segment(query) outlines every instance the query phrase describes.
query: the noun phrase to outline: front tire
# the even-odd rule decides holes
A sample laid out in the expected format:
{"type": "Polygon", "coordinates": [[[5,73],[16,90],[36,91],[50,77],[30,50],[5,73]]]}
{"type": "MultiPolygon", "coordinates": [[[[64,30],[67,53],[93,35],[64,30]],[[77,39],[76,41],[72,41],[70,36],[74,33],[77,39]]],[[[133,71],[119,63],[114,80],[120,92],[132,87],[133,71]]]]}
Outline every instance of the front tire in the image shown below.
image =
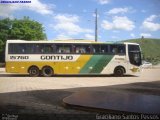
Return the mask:
{"type": "Polygon", "coordinates": [[[53,74],[53,69],[51,67],[47,66],[46,66],[42,68],[42,75],[45,77],[51,77],[53,74]]]}
{"type": "Polygon", "coordinates": [[[39,70],[39,68],[35,66],[33,66],[29,68],[28,72],[31,77],[38,77],[40,73],[39,70]]]}
{"type": "Polygon", "coordinates": [[[124,75],[124,71],[123,68],[119,67],[117,67],[116,69],[115,67],[114,74],[115,76],[119,76],[119,77],[124,75]]]}

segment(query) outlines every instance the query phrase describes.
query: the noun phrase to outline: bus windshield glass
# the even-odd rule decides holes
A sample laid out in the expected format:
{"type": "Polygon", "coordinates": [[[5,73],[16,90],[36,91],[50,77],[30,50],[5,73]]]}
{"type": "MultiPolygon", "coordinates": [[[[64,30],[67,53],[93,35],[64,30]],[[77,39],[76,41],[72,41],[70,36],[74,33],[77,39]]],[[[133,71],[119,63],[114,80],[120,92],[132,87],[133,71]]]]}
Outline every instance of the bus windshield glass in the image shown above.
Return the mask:
{"type": "Polygon", "coordinates": [[[134,65],[139,66],[141,65],[141,53],[139,45],[128,45],[128,51],[130,63],[134,65]]]}

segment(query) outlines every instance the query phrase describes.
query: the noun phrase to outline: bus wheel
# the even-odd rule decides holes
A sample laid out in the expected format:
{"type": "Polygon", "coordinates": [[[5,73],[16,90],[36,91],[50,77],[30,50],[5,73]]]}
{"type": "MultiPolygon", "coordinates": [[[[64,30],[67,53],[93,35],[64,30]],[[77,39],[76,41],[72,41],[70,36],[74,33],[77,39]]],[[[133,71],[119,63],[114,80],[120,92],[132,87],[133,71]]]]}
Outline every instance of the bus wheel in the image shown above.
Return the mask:
{"type": "Polygon", "coordinates": [[[33,67],[30,67],[28,71],[30,76],[35,77],[39,76],[40,72],[39,73],[39,68],[35,66],[31,66],[33,67]]]}
{"type": "Polygon", "coordinates": [[[116,67],[114,71],[114,75],[117,76],[123,76],[124,75],[124,71],[122,67],[116,67]]]}
{"type": "Polygon", "coordinates": [[[46,77],[51,77],[53,74],[53,69],[51,67],[47,66],[46,66],[42,68],[42,75],[46,77]]]}

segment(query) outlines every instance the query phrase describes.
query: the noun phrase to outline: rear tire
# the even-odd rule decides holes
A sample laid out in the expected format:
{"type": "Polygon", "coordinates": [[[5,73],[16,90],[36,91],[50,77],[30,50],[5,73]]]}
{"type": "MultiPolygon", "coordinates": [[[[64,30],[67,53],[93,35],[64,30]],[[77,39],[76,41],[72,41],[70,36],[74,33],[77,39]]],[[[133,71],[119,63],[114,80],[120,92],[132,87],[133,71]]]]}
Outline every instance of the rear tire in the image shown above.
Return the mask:
{"type": "Polygon", "coordinates": [[[46,77],[51,77],[53,74],[53,69],[51,67],[47,66],[46,66],[42,68],[42,72],[41,70],[43,76],[46,77]]]}
{"type": "Polygon", "coordinates": [[[117,67],[116,69],[115,67],[114,74],[115,76],[119,76],[119,77],[124,75],[124,71],[122,67],[117,67]]]}
{"type": "Polygon", "coordinates": [[[39,68],[35,66],[33,66],[29,68],[28,72],[31,77],[38,77],[40,73],[39,68]]]}

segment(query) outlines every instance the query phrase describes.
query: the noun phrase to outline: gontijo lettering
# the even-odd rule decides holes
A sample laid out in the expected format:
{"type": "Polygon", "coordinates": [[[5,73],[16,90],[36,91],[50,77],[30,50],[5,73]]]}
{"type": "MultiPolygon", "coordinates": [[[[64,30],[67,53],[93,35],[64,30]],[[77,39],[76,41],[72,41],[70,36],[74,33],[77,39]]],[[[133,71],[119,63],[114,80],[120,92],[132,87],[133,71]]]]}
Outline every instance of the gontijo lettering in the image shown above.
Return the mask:
{"type": "Polygon", "coordinates": [[[69,55],[67,56],[53,55],[42,55],[41,58],[41,60],[73,60],[73,56],[69,55]]]}

